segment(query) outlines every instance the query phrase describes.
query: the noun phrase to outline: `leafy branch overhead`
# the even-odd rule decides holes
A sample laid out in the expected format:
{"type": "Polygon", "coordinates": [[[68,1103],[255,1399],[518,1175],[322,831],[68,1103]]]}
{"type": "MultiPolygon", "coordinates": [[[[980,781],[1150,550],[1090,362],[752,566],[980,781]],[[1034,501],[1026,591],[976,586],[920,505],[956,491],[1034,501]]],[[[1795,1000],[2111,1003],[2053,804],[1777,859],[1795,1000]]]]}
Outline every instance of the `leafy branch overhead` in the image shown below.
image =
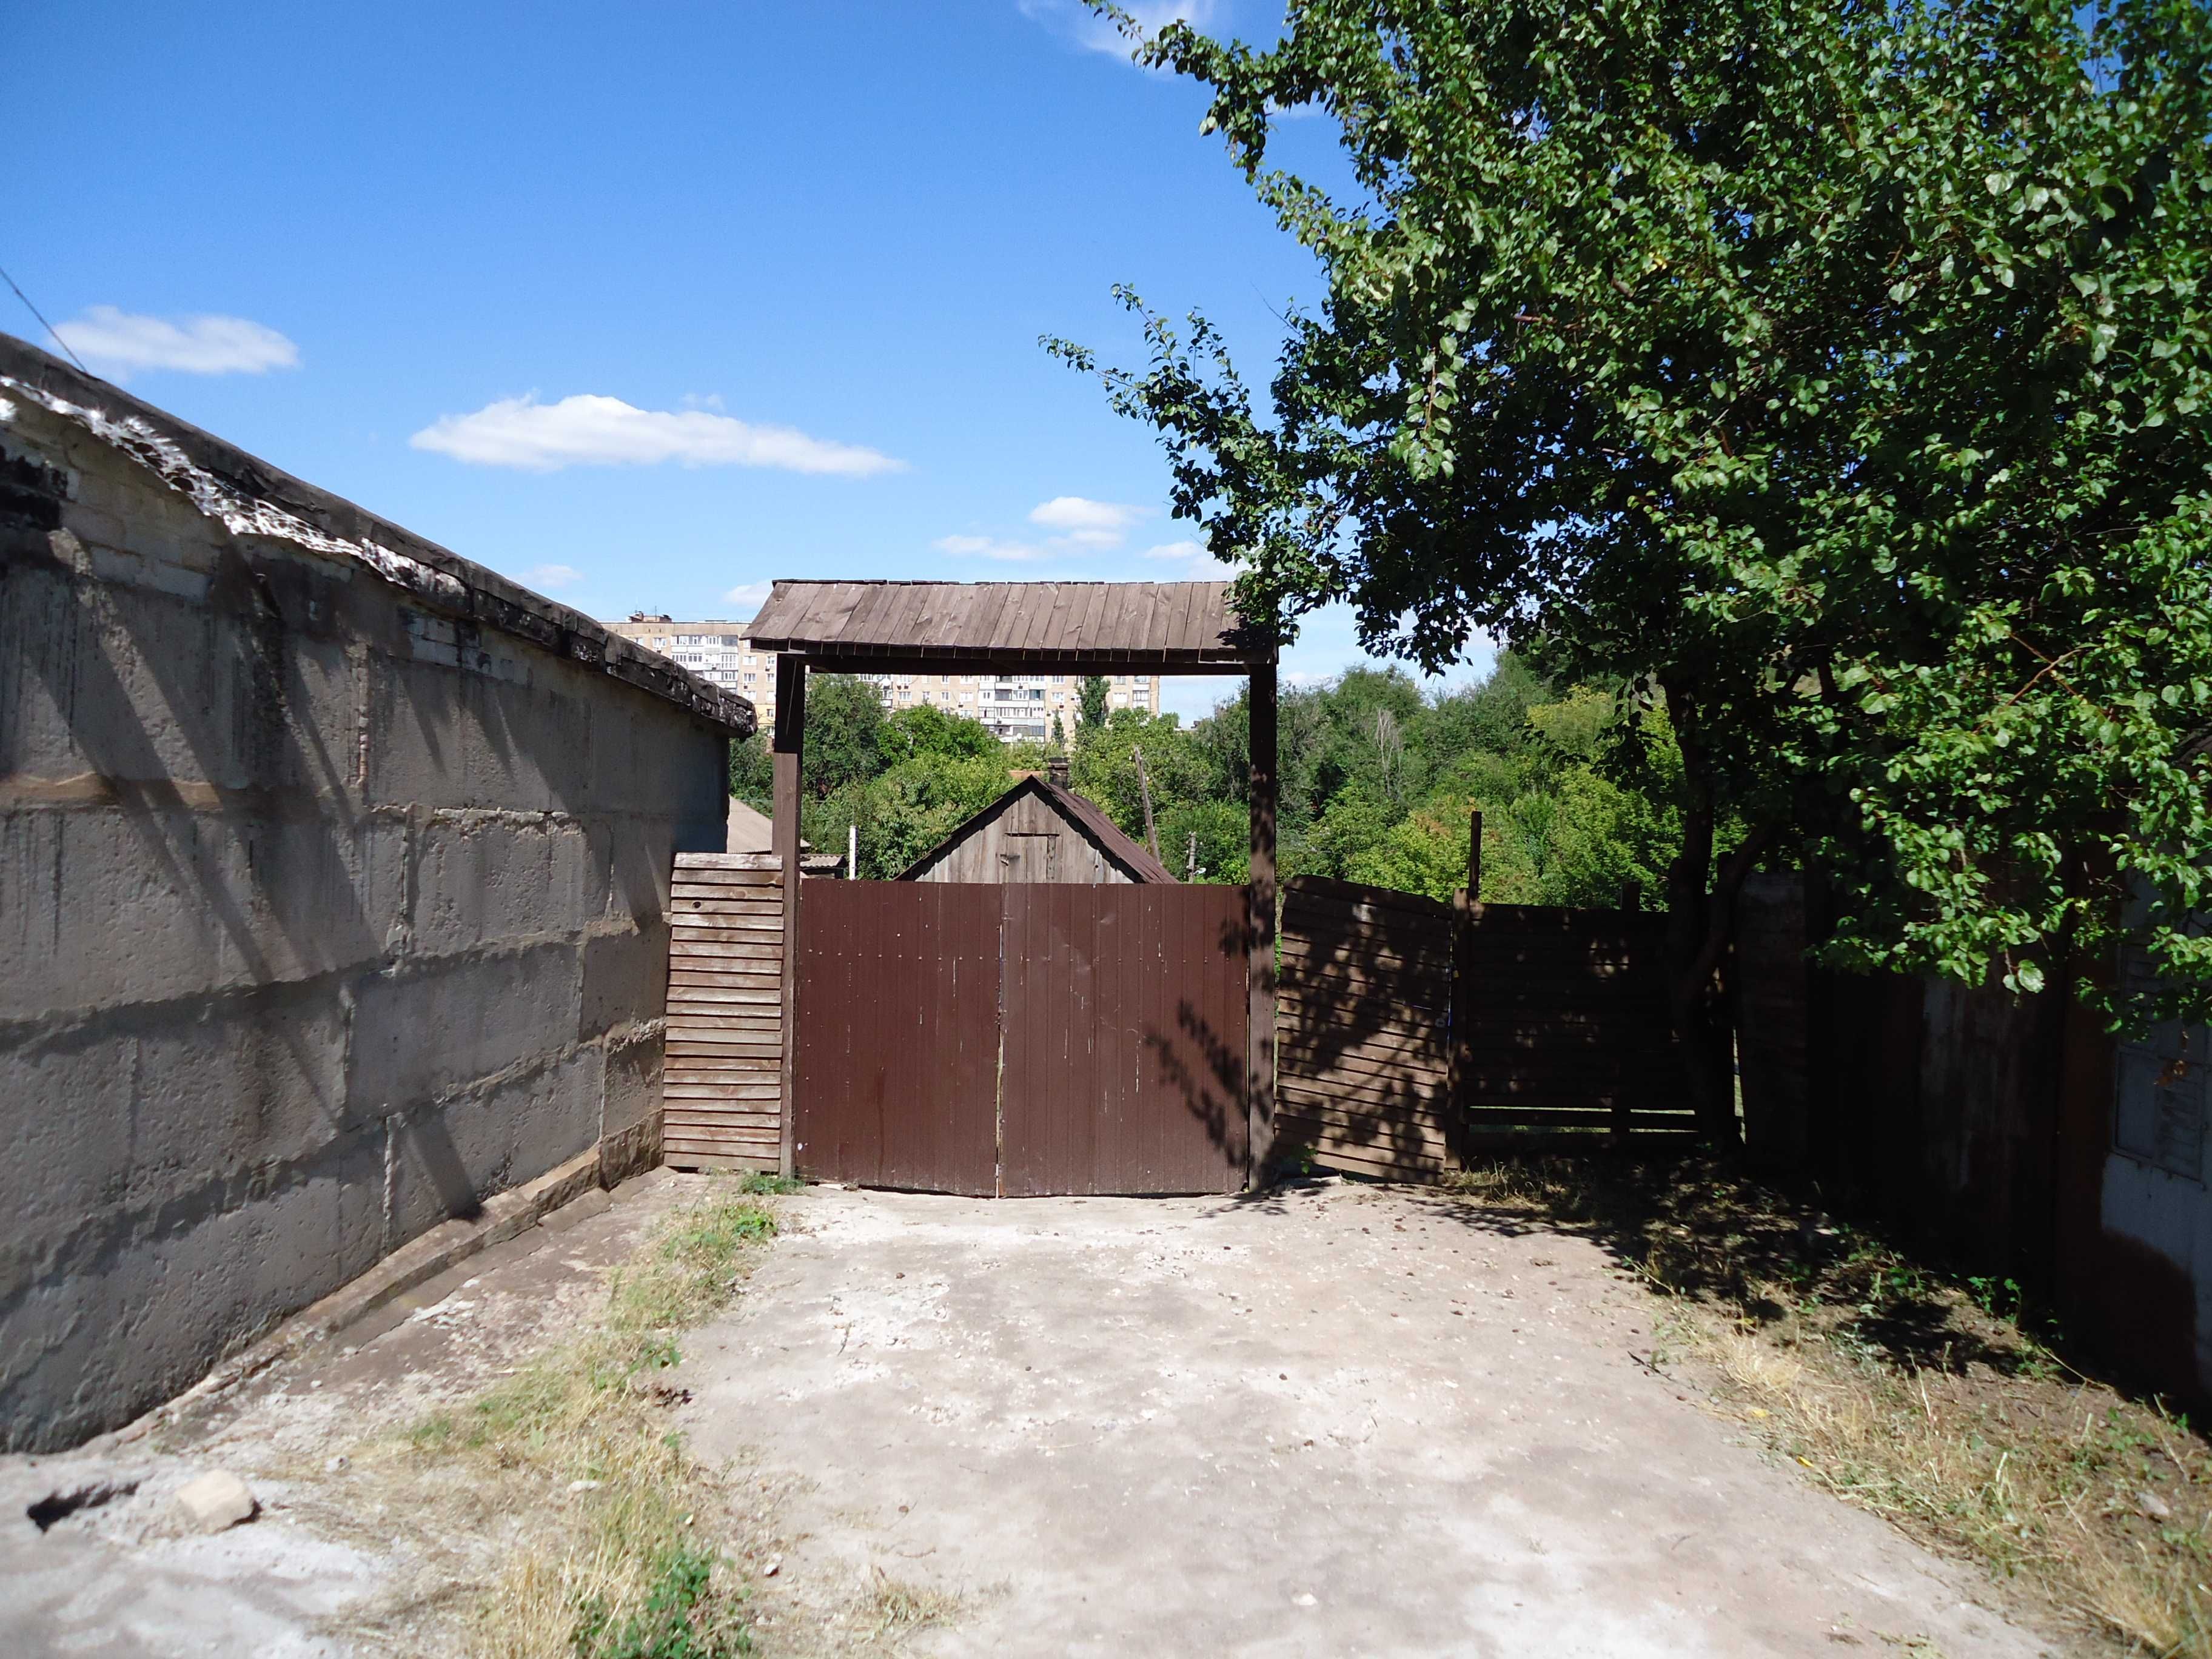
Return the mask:
{"type": "Polygon", "coordinates": [[[1103,373],[1113,405],[1158,428],[1174,470],[1176,511],[1199,522],[1259,613],[1285,619],[1346,599],[1369,644],[1438,667],[1485,629],[1565,681],[1617,686],[1619,732],[1663,704],[1684,764],[1681,836],[1668,884],[1680,975],[1710,975],[1740,878],[1760,858],[1810,861],[1837,896],[1831,960],[2037,987],[2070,950],[2104,953],[2130,927],[2146,943],[2167,1009],[2212,1013],[2212,942],[2191,925],[2212,868],[2212,10],[2192,0],[2075,8],[2046,0],[1835,5],[1821,0],[1499,1],[1297,0],[1273,46],[1222,44],[1181,23],[1136,39],[1139,58],[1211,88],[1207,128],[1324,276],[1320,307],[1292,318],[1265,399],[1253,394],[1202,318],[1176,326],[1143,307],[1150,366],[1103,373]],[[1338,194],[1270,163],[1276,120],[1309,109],[1335,123],[1354,184],[1338,194]]]}

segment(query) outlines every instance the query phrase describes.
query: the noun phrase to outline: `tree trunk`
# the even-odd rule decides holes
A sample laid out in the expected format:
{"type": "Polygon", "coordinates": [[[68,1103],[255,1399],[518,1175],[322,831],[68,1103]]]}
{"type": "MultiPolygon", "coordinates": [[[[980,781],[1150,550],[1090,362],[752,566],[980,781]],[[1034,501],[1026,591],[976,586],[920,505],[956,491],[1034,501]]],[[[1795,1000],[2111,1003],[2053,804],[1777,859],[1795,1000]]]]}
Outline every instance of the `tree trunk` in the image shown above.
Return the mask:
{"type": "Polygon", "coordinates": [[[1755,830],[1714,869],[1715,806],[1708,753],[1704,744],[1694,693],[1681,684],[1665,685],[1668,709],[1684,761],[1686,787],[1681,847],[1668,873],[1667,966],[1669,1012],[1701,1137],[1714,1146],[1734,1146],[1739,1141],[1729,1030],[1720,994],[1717,972],[1732,935],[1738,894],[1769,838],[1766,828],[1755,830]]]}

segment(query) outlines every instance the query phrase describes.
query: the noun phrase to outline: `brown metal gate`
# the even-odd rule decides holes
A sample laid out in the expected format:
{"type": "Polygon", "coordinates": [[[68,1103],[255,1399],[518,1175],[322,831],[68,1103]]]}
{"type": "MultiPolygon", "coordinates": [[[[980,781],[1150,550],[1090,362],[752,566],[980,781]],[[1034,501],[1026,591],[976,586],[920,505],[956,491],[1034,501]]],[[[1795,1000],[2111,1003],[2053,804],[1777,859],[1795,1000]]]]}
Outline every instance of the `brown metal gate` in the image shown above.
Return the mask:
{"type": "Polygon", "coordinates": [[[1245,1075],[1249,1012],[1243,890],[1231,887],[816,882],[802,886],[798,960],[793,1137],[798,1170],[811,1178],[976,1194],[1147,1194],[1231,1191],[1243,1185],[1247,1157],[1245,1075]]]}

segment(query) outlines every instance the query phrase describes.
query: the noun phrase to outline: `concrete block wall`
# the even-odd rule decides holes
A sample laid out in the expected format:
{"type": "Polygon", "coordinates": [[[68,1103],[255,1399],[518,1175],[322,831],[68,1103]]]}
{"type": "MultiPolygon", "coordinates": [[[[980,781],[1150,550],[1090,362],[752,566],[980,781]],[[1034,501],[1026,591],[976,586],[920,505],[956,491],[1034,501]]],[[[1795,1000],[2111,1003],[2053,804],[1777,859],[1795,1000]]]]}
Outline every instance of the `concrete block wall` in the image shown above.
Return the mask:
{"type": "Polygon", "coordinates": [[[52,1449],[128,1420],[422,1231],[598,1146],[609,1179],[656,1159],[669,877],[674,852],[723,847],[727,741],[752,729],[750,706],[565,610],[264,465],[18,342],[0,336],[0,1443],[52,1449]]]}

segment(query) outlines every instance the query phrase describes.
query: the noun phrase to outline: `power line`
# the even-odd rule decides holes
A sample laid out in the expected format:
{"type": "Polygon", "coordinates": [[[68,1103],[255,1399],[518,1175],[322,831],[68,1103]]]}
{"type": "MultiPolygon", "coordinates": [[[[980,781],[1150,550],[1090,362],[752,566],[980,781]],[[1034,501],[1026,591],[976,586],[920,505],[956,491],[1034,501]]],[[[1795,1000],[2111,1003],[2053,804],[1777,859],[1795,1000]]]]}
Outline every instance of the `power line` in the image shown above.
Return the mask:
{"type": "Polygon", "coordinates": [[[0,268],[0,279],[3,279],[45,331],[82,371],[89,374],[89,370],[69,343],[48,321],[4,268],[0,268]]]}

